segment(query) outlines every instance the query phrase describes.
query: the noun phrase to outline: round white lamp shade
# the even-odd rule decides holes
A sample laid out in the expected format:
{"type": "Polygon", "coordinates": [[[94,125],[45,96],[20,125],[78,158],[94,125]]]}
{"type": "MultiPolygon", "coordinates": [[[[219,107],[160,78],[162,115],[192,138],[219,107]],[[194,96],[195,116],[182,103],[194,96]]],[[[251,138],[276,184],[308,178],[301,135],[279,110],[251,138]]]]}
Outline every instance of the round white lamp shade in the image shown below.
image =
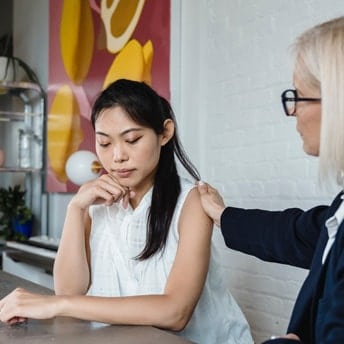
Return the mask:
{"type": "Polygon", "coordinates": [[[90,151],[82,150],[74,153],[69,157],[66,163],[65,169],[67,176],[71,182],[77,185],[81,185],[88,181],[95,179],[100,175],[101,171],[101,166],[96,155],[90,151]]]}

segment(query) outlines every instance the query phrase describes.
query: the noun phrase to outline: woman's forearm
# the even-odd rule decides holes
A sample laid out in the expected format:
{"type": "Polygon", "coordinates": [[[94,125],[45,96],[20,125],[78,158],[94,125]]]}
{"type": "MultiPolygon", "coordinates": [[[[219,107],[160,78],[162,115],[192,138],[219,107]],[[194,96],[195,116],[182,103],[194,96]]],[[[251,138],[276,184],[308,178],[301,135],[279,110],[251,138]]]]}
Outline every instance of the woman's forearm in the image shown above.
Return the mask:
{"type": "Polygon", "coordinates": [[[112,324],[135,325],[148,325],[175,331],[181,331],[187,324],[192,315],[194,305],[181,302],[175,297],[167,295],[149,295],[122,297],[104,297],[82,296],[62,296],[58,302],[57,311],[59,316],[68,316],[86,320],[95,321],[112,324]]]}
{"type": "Polygon", "coordinates": [[[61,239],[54,265],[54,285],[56,294],[65,294],[69,295],[86,293],[90,282],[90,278],[85,241],[85,229],[84,224],[85,210],[79,209],[74,206],[70,203],[68,207],[65,222],[61,239]]]}

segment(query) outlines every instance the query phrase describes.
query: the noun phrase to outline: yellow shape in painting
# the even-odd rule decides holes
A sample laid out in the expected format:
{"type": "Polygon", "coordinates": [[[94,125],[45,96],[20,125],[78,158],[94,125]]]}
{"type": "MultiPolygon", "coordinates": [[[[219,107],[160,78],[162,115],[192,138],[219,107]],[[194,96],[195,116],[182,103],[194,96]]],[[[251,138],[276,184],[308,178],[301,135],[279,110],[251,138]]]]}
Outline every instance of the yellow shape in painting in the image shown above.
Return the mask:
{"type": "Polygon", "coordinates": [[[153,84],[152,83],[151,70],[153,58],[154,51],[152,41],[150,40],[146,42],[146,43],[143,47],[144,66],[144,70],[142,78],[142,81],[146,82],[149,85],[153,84]]]}
{"type": "Polygon", "coordinates": [[[107,48],[111,53],[116,53],[121,50],[131,37],[137,25],[145,2],[145,0],[101,0],[101,16],[104,26],[106,34],[107,48]]]}
{"type": "Polygon", "coordinates": [[[151,41],[147,42],[143,48],[137,40],[131,39],[127,44],[117,55],[109,69],[104,81],[103,85],[103,89],[107,87],[111,83],[116,80],[124,78],[126,79],[138,81],[144,81],[150,84],[151,82],[151,68],[153,56],[153,46],[151,41]]]}
{"type": "Polygon", "coordinates": [[[87,75],[92,60],[94,44],[94,30],[91,9],[88,1],[82,0],[64,0],[61,18],[60,31],[60,36],[61,52],[65,70],[71,81],[76,84],[81,84],[87,75]]]}
{"type": "Polygon", "coordinates": [[[72,153],[78,150],[79,146],[83,139],[83,134],[80,123],[80,113],[78,103],[71,89],[68,85],[64,85],[57,91],[50,107],[47,126],[47,148],[50,166],[56,177],[61,182],[66,182],[68,179],[65,172],[65,165],[68,158],[72,153]]]}

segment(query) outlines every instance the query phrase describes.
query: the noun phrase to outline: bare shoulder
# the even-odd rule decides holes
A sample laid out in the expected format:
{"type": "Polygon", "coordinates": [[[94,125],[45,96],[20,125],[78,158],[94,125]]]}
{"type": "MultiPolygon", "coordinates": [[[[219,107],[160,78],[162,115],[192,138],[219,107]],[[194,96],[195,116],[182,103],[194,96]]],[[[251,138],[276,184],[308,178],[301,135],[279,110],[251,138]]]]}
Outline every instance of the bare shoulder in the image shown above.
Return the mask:
{"type": "Polygon", "coordinates": [[[183,226],[189,226],[187,227],[193,226],[189,230],[194,227],[198,226],[198,230],[202,229],[208,230],[212,228],[212,221],[207,215],[204,211],[201,202],[200,196],[197,187],[191,189],[188,194],[185,200],[181,213],[179,225],[181,231],[183,226]]]}
{"type": "Polygon", "coordinates": [[[184,207],[191,207],[198,208],[200,212],[202,212],[205,214],[202,207],[200,195],[198,190],[197,187],[193,187],[188,193],[185,200],[184,207]]]}

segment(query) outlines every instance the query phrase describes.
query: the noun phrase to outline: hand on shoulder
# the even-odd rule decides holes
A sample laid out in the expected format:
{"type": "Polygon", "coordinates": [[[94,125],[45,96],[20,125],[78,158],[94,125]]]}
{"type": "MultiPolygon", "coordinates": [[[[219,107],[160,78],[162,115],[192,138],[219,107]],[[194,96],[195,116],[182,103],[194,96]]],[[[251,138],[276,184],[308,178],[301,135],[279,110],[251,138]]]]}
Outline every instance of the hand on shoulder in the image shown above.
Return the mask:
{"type": "Polygon", "coordinates": [[[211,186],[207,183],[200,181],[197,184],[198,190],[200,195],[201,201],[202,206],[207,215],[211,218],[218,227],[220,227],[221,216],[225,208],[225,205],[222,197],[216,189],[211,186]]]}

